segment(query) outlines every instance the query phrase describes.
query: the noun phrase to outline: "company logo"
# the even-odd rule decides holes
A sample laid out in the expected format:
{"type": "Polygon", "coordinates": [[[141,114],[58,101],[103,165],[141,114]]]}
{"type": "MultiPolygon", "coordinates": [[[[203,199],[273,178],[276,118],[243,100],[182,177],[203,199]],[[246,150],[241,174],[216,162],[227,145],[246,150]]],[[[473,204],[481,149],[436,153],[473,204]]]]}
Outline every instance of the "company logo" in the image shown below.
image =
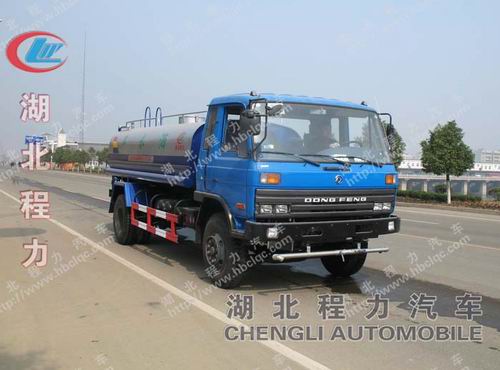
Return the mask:
{"type": "Polygon", "coordinates": [[[343,181],[343,177],[340,175],[336,175],[335,178],[335,183],[338,184],[342,183],[343,181]]]}
{"type": "Polygon", "coordinates": [[[364,202],[368,201],[366,196],[356,197],[352,196],[348,196],[346,197],[312,197],[304,198],[304,203],[351,203],[364,202]]]}
{"type": "Polygon", "coordinates": [[[26,72],[39,73],[50,72],[62,66],[65,62],[66,58],[63,54],[66,44],[64,40],[58,36],[51,33],[40,31],[31,31],[17,36],[12,39],[7,46],[6,51],[7,57],[11,64],[17,68],[26,72]]]}

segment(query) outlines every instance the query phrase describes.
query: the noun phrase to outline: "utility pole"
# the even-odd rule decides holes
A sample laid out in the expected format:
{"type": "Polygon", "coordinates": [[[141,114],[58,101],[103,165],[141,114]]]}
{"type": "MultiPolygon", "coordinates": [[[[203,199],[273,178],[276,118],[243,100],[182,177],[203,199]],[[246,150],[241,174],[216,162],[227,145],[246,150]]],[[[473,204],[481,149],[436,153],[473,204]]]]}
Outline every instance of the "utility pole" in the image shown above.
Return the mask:
{"type": "Polygon", "coordinates": [[[82,83],[82,92],[81,113],[81,121],[80,142],[82,144],[84,144],[85,136],[85,99],[86,67],[86,31],[84,34],[83,61],[82,83]]]}

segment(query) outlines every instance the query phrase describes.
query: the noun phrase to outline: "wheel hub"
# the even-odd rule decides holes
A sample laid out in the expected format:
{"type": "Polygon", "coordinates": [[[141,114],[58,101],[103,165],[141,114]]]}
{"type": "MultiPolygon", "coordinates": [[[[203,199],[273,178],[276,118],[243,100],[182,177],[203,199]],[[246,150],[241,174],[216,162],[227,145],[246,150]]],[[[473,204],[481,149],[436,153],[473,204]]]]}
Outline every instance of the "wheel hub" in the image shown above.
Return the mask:
{"type": "Polygon", "coordinates": [[[207,260],[210,265],[215,265],[218,269],[223,265],[224,261],[224,243],[222,239],[219,235],[220,234],[216,234],[209,237],[207,241],[206,256],[207,260]]]}

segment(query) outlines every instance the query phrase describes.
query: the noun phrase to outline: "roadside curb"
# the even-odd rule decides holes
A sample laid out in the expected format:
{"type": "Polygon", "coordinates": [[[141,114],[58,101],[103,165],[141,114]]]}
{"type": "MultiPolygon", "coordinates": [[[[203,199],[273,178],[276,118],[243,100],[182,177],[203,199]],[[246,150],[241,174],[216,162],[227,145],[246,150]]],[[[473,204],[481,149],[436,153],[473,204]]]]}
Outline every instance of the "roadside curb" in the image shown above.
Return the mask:
{"type": "Polygon", "coordinates": [[[449,210],[453,211],[470,213],[485,214],[500,216],[500,211],[468,207],[454,206],[448,206],[429,203],[418,203],[406,202],[397,200],[397,206],[406,207],[423,208],[427,208],[443,210],[449,210]]]}

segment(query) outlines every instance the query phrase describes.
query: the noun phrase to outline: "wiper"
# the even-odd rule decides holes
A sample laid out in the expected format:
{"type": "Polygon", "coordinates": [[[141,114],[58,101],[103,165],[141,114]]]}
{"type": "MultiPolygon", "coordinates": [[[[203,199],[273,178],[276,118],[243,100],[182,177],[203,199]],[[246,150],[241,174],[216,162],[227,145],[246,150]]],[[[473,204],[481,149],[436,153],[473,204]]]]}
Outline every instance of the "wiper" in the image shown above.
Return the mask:
{"type": "Polygon", "coordinates": [[[271,154],[275,154],[286,155],[294,157],[299,159],[305,162],[313,165],[318,167],[322,167],[321,166],[320,164],[316,162],[303,157],[300,155],[293,153],[284,152],[274,151],[260,151],[261,155],[262,153],[271,154]]]}
{"type": "Polygon", "coordinates": [[[350,155],[343,155],[343,157],[357,159],[363,160],[361,161],[365,162],[361,164],[363,164],[365,163],[373,165],[381,168],[383,167],[383,163],[378,162],[367,159],[363,157],[350,155]]]}
{"type": "Polygon", "coordinates": [[[302,156],[313,156],[317,157],[328,158],[332,160],[337,163],[347,166],[350,164],[346,162],[338,159],[330,155],[322,154],[299,154],[302,156]]]}

